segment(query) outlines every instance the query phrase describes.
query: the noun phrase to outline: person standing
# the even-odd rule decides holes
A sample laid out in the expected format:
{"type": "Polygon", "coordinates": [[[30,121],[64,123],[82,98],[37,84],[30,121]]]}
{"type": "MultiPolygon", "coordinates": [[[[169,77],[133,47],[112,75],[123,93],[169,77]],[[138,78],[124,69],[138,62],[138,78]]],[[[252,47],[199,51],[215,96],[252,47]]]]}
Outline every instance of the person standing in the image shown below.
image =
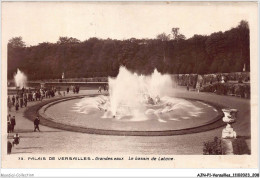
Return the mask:
{"type": "Polygon", "coordinates": [[[67,87],[67,95],[69,92],[69,87],[67,87]]]}
{"type": "Polygon", "coordinates": [[[79,91],[79,86],[77,84],[76,88],[76,92],[78,95],[79,91]]]}
{"type": "Polygon", "coordinates": [[[13,94],[12,101],[12,105],[15,106],[15,98],[13,94]]]}
{"type": "Polygon", "coordinates": [[[40,91],[41,97],[41,101],[42,101],[44,97],[44,93],[45,94],[43,90],[40,91]]]}
{"type": "Polygon", "coordinates": [[[19,104],[17,100],[16,105],[16,111],[20,110],[19,109],[19,104]]]}
{"type": "Polygon", "coordinates": [[[10,113],[7,117],[7,122],[10,122],[11,121],[11,117],[10,113]]]}
{"type": "Polygon", "coordinates": [[[8,124],[7,127],[7,132],[9,133],[13,132],[12,131],[11,121],[10,121],[6,124],[8,124]]]}
{"type": "Polygon", "coordinates": [[[16,124],[15,116],[14,115],[11,119],[11,132],[14,132],[14,128],[16,124]]]}
{"type": "Polygon", "coordinates": [[[23,105],[23,97],[20,97],[20,106],[22,109],[23,105]]]}
{"type": "Polygon", "coordinates": [[[31,93],[29,92],[28,94],[27,101],[31,101],[31,93]]]}
{"type": "Polygon", "coordinates": [[[11,99],[9,95],[7,100],[8,104],[11,103],[11,99]]]}
{"type": "Polygon", "coordinates": [[[189,84],[187,84],[187,91],[189,91],[189,84]]]}
{"type": "Polygon", "coordinates": [[[27,107],[27,97],[24,97],[24,106],[27,107]]]}
{"type": "Polygon", "coordinates": [[[14,144],[18,145],[20,141],[20,138],[18,133],[17,133],[13,136],[13,140],[12,144],[14,147],[14,144]]]}
{"type": "Polygon", "coordinates": [[[36,101],[36,92],[33,92],[33,101],[36,101]]]}
{"type": "Polygon", "coordinates": [[[50,90],[46,90],[45,93],[45,97],[46,99],[49,98],[49,93],[48,95],[49,91],[50,90]]]}
{"type": "Polygon", "coordinates": [[[40,121],[38,115],[34,121],[34,132],[35,132],[37,128],[40,133],[40,131],[39,127],[40,121]]]}
{"type": "Polygon", "coordinates": [[[7,154],[11,154],[12,146],[11,142],[9,140],[7,143],[7,154]]]}
{"type": "Polygon", "coordinates": [[[16,97],[16,101],[17,103],[19,99],[19,95],[17,93],[16,97]]]}
{"type": "Polygon", "coordinates": [[[7,118],[7,133],[11,133],[11,115],[9,114],[7,118]]]}
{"type": "Polygon", "coordinates": [[[12,101],[8,102],[8,108],[10,112],[12,107],[12,102],[10,102],[12,101]]]}

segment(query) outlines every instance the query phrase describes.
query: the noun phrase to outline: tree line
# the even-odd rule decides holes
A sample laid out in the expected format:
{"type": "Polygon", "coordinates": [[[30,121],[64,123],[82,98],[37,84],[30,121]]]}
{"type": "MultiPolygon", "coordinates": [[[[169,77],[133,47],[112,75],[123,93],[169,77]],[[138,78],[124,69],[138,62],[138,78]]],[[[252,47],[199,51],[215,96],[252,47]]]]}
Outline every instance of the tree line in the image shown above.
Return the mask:
{"type": "Polygon", "coordinates": [[[116,76],[120,66],[125,66],[130,70],[142,74],[151,74],[156,67],[160,73],[179,74],[199,74],[216,73],[241,72],[246,65],[246,71],[250,71],[249,27],[247,21],[241,21],[236,27],[224,32],[217,32],[210,35],[195,35],[187,40],[180,32],[178,28],[173,28],[171,36],[164,33],[158,34],[156,38],[152,39],[137,39],[133,38],[125,40],[91,38],[87,40],[83,41],[70,37],[60,37],[56,43],[43,42],[35,46],[26,47],[21,37],[15,37],[9,40],[8,47],[8,79],[12,79],[18,67],[28,76],[29,80],[50,79],[54,79],[61,78],[61,74],[64,72],[66,78],[116,76]]]}

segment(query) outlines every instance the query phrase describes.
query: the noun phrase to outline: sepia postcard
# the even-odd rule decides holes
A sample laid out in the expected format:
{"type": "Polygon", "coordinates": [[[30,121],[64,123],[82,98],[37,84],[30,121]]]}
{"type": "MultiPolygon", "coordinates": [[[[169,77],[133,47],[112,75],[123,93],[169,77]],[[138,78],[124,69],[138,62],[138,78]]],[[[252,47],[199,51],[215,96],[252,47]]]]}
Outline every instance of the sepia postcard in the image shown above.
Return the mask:
{"type": "MultiPolygon", "coordinates": [[[[1,119],[2,168],[257,168],[259,155],[258,76],[258,2],[80,2],[15,2],[2,1],[2,38],[1,119]]],[[[260,176],[256,173],[247,176],[260,176]]]]}

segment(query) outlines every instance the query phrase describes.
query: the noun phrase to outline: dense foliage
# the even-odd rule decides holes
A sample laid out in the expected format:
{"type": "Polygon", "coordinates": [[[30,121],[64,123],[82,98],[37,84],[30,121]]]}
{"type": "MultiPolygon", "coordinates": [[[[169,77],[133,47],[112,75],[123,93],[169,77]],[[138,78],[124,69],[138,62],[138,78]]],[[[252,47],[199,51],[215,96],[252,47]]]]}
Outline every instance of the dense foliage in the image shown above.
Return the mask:
{"type": "Polygon", "coordinates": [[[250,71],[249,40],[249,28],[247,22],[241,21],[237,27],[225,32],[220,32],[214,33],[208,36],[196,35],[189,39],[185,39],[185,35],[179,34],[178,28],[173,28],[172,33],[172,38],[164,33],[158,35],[156,39],[137,39],[133,38],[125,40],[119,40],[91,38],[82,42],[75,38],[61,37],[57,43],[49,43],[47,42],[41,43],[36,46],[25,47],[21,37],[17,37],[10,39],[8,46],[8,78],[12,79],[14,74],[18,68],[27,74],[29,80],[61,78],[61,74],[64,72],[66,78],[89,77],[116,76],[120,65],[124,65],[129,69],[138,73],[149,74],[156,68],[163,73],[177,74],[190,73],[196,73],[201,74],[223,72],[239,72],[243,70],[244,64],[246,67],[246,71],[250,71]]]}
{"type": "Polygon", "coordinates": [[[212,141],[204,142],[203,151],[203,155],[222,155],[222,145],[221,141],[218,137],[214,137],[214,141],[212,141]]]}

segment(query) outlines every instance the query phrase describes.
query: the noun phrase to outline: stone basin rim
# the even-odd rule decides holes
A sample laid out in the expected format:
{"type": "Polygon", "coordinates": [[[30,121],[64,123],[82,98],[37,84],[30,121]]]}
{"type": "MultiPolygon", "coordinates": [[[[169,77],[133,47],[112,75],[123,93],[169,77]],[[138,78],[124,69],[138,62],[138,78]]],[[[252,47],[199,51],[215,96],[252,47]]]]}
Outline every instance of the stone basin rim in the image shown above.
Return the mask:
{"type": "Polygon", "coordinates": [[[101,94],[87,94],[81,95],[73,96],[62,98],[57,98],[41,102],[26,109],[24,113],[25,118],[30,119],[28,120],[34,121],[34,118],[38,115],[41,120],[41,125],[47,126],[53,128],[69,131],[76,132],[91,134],[105,135],[126,136],[164,136],[183,135],[196,133],[203,132],[215,129],[222,127],[226,125],[222,120],[224,115],[222,111],[223,108],[227,108],[217,104],[203,100],[190,98],[180,97],[174,97],[179,98],[187,100],[195,101],[199,101],[207,104],[213,107],[217,110],[218,114],[215,118],[211,119],[206,123],[199,126],[189,128],[174,130],[151,131],[131,131],[115,130],[111,130],[92,128],[83,127],[70,125],[56,122],[52,120],[41,115],[39,112],[41,108],[47,105],[45,110],[49,107],[58,103],[70,100],[82,98],[87,97],[93,97],[101,94]]]}

